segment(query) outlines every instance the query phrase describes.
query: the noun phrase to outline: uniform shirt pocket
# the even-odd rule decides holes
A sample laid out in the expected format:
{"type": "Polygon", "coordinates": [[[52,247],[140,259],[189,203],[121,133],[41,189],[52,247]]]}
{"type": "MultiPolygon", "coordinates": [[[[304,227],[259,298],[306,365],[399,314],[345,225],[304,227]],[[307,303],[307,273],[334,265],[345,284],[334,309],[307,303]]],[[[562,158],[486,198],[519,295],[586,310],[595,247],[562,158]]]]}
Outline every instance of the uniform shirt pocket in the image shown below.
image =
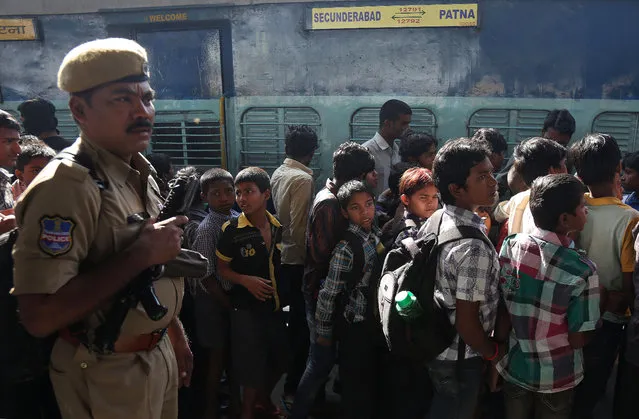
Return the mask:
{"type": "Polygon", "coordinates": [[[144,225],[141,223],[135,223],[137,224],[132,224],[117,226],[113,227],[113,233],[114,253],[120,252],[130,246],[137,238],[140,234],[141,230],[144,225]]]}

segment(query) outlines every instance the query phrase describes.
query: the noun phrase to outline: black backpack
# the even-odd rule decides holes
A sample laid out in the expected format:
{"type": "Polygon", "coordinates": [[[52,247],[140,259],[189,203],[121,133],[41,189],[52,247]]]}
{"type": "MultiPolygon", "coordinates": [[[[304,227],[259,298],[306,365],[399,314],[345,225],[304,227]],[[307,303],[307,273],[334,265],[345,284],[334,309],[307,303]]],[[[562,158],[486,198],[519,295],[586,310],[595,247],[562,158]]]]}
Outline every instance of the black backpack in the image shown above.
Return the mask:
{"type": "Polygon", "coordinates": [[[402,218],[390,220],[389,224],[385,225],[382,231],[382,235],[381,240],[386,252],[386,254],[392,249],[399,234],[409,229],[418,227],[417,225],[411,218],[402,218]]]}
{"type": "MultiPolygon", "coordinates": [[[[440,306],[434,295],[438,261],[441,247],[446,244],[463,239],[470,238],[479,239],[492,246],[485,234],[478,229],[467,226],[459,226],[440,235],[443,210],[439,210],[431,216],[427,224],[421,228],[417,241],[410,238],[402,240],[401,246],[389,252],[385,260],[377,294],[377,305],[382,331],[391,354],[420,363],[429,362],[451,345],[457,333],[455,326],[450,322],[446,308],[440,306]],[[423,315],[418,319],[410,322],[401,317],[394,306],[397,293],[404,290],[413,292],[423,310],[423,315]]],[[[460,354],[459,359],[463,359],[465,352],[465,345],[460,336],[458,349],[460,354]]]]}
{"type": "Polygon", "coordinates": [[[52,339],[38,339],[31,336],[20,323],[16,298],[10,294],[13,284],[13,261],[11,253],[13,245],[17,238],[18,230],[14,229],[11,231],[0,235],[0,337],[0,358],[1,380],[7,384],[26,381],[42,375],[47,372],[49,353],[52,346],[52,339]]]}

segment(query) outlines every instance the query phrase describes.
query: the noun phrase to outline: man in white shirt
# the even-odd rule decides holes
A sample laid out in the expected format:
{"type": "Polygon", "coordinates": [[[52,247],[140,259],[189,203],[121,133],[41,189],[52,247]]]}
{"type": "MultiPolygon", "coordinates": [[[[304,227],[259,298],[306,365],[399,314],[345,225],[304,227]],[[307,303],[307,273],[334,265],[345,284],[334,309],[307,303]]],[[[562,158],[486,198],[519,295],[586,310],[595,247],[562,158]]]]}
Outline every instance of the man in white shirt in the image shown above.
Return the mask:
{"type": "Polygon", "coordinates": [[[306,319],[304,298],[302,292],[302,283],[306,252],[305,238],[309,211],[314,192],[312,170],[308,167],[318,146],[318,138],[313,129],[304,125],[289,127],[285,140],[287,157],[279,168],[275,170],[271,178],[271,188],[277,215],[283,227],[282,236],[281,271],[280,283],[283,305],[290,304],[289,336],[292,350],[292,357],[284,389],[283,402],[285,406],[291,406],[293,397],[305,368],[309,349],[309,332],[306,319]]]}
{"type": "Polygon", "coordinates": [[[378,174],[379,182],[374,190],[376,197],[388,188],[388,179],[391,167],[400,162],[399,147],[395,142],[410,125],[412,114],[412,109],[405,103],[396,99],[392,99],[383,104],[380,110],[379,123],[379,130],[372,139],[366,141],[363,145],[374,156],[375,162],[375,168],[378,174]]]}

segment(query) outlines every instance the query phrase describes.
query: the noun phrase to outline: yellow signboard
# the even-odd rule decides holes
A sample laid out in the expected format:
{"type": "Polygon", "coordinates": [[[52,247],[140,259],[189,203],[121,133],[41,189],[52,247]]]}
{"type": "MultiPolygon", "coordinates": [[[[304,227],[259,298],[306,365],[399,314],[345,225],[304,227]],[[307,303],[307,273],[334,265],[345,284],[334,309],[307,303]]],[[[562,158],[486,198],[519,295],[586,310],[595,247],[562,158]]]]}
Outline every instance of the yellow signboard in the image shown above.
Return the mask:
{"type": "Polygon", "coordinates": [[[317,8],[311,9],[311,23],[310,28],[314,30],[333,29],[393,28],[428,27],[474,27],[478,25],[478,4],[416,5],[381,6],[359,7],[317,8]]]}
{"type": "Polygon", "coordinates": [[[19,40],[34,40],[38,39],[35,23],[35,19],[0,19],[0,41],[19,40]]]}

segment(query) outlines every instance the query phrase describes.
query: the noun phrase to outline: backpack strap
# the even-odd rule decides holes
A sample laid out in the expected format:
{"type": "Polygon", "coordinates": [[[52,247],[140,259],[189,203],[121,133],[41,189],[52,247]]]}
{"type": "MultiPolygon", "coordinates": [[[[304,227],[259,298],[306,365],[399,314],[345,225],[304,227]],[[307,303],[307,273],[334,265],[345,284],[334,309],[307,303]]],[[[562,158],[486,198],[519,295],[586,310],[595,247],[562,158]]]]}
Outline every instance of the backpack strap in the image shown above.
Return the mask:
{"type": "Polygon", "coordinates": [[[468,238],[480,240],[487,244],[490,248],[494,250],[493,244],[483,232],[477,228],[469,226],[456,226],[456,229],[452,229],[438,235],[438,246],[442,246],[449,243],[463,239],[468,239],[468,238]]]}
{"type": "MultiPolygon", "coordinates": [[[[427,232],[433,233],[437,235],[437,248],[440,249],[443,245],[463,239],[477,239],[482,241],[488,245],[491,249],[495,250],[493,245],[485,234],[480,229],[469,226],[458,226],[441,234],[441,227],[444,210],[442,209],[437,211],[430,217],[427,232]]],[[[459,380],[461,377],[462,364],[465,358],[466,344],[462,338],[458,333],[458,356],[456,364],[456,375],[459,380]]]]}
{"type": "Polygon", "coordinates": [[[405,228],[403,229],[410,228],[416,228],[417,226],[413,219],[408,218],[406,219],[405,220],[405,228]]]}
{"type": "Polygon", "coordinates": [[[345,293],[348,297],[357,284],[357,279],[360,278],[365,266],[365,256],[361,239],[354,233],[348,230],[344,232],[342,239],[346,241],[353,252],[353,261],[351,273],[345,286],[345,293]]]}
{"type": "Polygon", "coordinates": [[[414,259],[419,251],[420,250],[415,241],[412,237],[406,237],[408,238],[402,240],[401,242],[405,249],[410,253],[411,259],[414,259]]]}
{"type": "Polygon", "coordinates": [[[481,240],[494,250],[494,246],[485,234],[479,229],[474,227],[462,225],[447,231],[441,234],[441,226],[443,219],[444,210],[440,209],[433,214],[429,219],[425,233],[431,233],[437,235],[438,239],[437,244],[440,247],[448,243],[468,238],[481,240]]]}

